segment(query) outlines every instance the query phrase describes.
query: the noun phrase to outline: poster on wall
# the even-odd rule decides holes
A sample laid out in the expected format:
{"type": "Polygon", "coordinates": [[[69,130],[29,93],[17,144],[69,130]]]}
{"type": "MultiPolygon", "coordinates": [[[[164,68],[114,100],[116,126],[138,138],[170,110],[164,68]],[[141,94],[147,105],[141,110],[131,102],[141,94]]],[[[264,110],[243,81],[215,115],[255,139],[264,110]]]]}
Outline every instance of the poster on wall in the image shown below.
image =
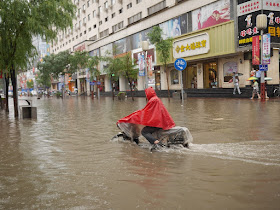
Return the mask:
{"type": "Polygon", "coordinates": [[[165,39],[172,37],[180,36],[182,34],[181,29],[181,17],[177,17],[179,18],[175,18],[160,24],[159,25],[163,32],[162,38],[165,39]]]}
{"type": "Polygon", "coordinates": [[[238,72],[237,63],[238,62],[229,61],[231,62],[226,62],[223,66],[224,78],[224,82],[229,82],[230,79],[232,79],[233,75],[238,72]]]}
{"type": "Polygon", "coordinates": [[[150,29],[147,29],[138,33],[135,34],[131,36],[132,38],[132,49],[135,49],[142,48],[142,41],[148,41],[149,43],[150,44],[148,36],[148,34],[152,29],[153,28],[148,28],[150,29]]]}
{"type": "Polygon", "coordinates": [[[124,38],[120,40],[114,42],[114,46],[116,51],[115,53],[116,55],[125,53],[129,51],[130,51],[129,41],[128,43],[127,38],[124,38]]]}
{"type": "Polygon", "coordinates": [[[196,10],[192,11],[192,29],[193,31],[201,29],[219,24],[230,20],[230,0],[221,0],[219,1],[218,1],[202,7],[196,10]]]}
{"type": "Polygon", "coordinates": [[[255,65],[259,65],[260,63],[260,42],[259,37],[261,36],[253,36],[253,38],[252,43],[253,41],[252,50],[252,64],[255,65]]]}
{"type": "Polygon", "coordinates": [[[186,13],[182,15],[181,14],[180,19],[181,34],[181,35],[184,34],[188,33],[188,13],[186,13]]]}

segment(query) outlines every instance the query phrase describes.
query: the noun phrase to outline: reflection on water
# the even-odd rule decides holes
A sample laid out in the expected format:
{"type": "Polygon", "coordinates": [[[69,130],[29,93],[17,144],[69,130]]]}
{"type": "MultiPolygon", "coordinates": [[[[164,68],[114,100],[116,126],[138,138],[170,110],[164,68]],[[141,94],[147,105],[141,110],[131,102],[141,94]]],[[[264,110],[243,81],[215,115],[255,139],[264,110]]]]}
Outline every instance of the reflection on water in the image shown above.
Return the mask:
{"type": "Polygon", "coordinates": [[[194,141],[190,148],[165,149],[159,152],[149,153],[148,144],[140,146],[126,142],[109,140],[118,132],[116,121],[136,110],[144,107],[146,103],[145,98],[138,98],[134,101],[112,101],[110,97],[95,101],[85,97],[74,97],[63,100],[52,98],[33,99],[33,103],[38,109],[38,120],[14,120],[12,108],[10,114],[0,111],[0,209],[139,209],[262,209],[277,209],[280,203],[280,160],[279,99],[263,102],[244,99],[211,99],[189,98],[182,107],[179,101],[162,99],[177,125],[188,127],[194,137],[194,141]]]}

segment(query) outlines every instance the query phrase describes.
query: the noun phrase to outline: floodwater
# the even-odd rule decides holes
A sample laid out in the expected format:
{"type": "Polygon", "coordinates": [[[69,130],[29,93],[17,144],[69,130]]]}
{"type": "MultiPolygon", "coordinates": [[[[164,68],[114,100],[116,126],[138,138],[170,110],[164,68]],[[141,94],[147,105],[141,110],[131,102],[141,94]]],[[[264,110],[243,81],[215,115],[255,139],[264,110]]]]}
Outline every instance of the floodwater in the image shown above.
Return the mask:
{"type": "Polygon", "coordinates": [[[38,115],[37,120],[15,120],[13,116],[12,99],[10,105],[11,110],[8,115],[0,109],[0,209],[130,209],[266,209],[280,209],[280,99],[271,99],[265,102],[247,99],[228,99],[188,98],[182,107],[179,100],[162,99],[177,125],[188,127],[193,136],[194,140],[189,149],[169,149],[151,153],[147,147],[140,147],[135,144],[110,139],[118,132],[116,121],[136,110],[144,107],[146,103],[145,98],[138,98],[133,102],[130,97],[125,101],[114,101],[110,98],[92,99],[88,97],[74,97],[65,99],[49,98],[33,99],[33,105],[37,107],[38,115]]]}

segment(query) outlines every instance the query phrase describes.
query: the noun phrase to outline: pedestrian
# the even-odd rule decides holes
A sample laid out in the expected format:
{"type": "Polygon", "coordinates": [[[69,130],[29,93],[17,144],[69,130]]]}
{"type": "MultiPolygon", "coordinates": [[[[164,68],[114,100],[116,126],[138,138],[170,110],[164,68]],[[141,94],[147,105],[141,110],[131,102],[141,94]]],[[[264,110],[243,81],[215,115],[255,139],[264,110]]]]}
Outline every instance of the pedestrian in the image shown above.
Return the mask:
{"type": "Polygon", "coordinates": [[[241,92],[239,86],[239,80],[238,76],[234,75],[236,76],[233,76],[233,80],[234,86],[233,94],[235,94],[236,90],[236,88],[240,96],[241,92]]]}
{"type": "Polygon", "coordinates": [[[254,99],[255,94],[257,94],[258,98],[259,99],[260,99],[259,88],[258,82],[255,80],[253,80],[253,90],[251,99],[254,99]]]}

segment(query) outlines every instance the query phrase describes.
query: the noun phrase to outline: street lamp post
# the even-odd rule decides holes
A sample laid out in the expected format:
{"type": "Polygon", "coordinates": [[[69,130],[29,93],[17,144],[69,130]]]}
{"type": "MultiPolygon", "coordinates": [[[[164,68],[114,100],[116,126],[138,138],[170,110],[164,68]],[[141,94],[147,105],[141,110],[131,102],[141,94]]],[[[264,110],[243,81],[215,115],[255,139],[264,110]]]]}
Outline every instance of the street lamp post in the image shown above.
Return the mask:
{"type": "MultiPolygon", "coordinates": [[[[263,64],[263,45],[262,47],[263,43],[263,30],[267,28],[267,16],[264,14],[259,14],[258,16],[257,14],[256,25],[259,30],[261,30],[261,46],[260,44],[261,48],[260,52],[261,54],[261,64],[263,64]]],[[[261,71],[261,101],[265,101],[265,88],[264,75],[264,71],[261,71]]]]}
{"type": "Polygon", "coordinates": [[[145,55],[145,85],[144,89],[148,88],[148,78],[147,73],[148,75],[147,62],[147,52],[149,49],[149,45],[148,41],[142,41],[142,50],[144,51],[145,55]]]}

